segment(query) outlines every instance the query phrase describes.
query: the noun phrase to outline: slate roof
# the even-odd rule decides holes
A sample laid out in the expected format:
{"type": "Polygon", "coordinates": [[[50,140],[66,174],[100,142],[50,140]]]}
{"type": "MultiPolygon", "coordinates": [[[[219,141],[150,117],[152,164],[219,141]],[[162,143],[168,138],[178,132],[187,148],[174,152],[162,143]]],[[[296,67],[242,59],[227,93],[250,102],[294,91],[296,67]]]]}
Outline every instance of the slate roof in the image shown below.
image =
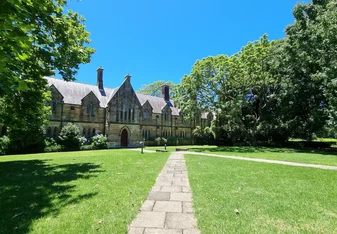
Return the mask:
{"type": "MultiPolygon", "coordinates": [[[[148,100],[153,109],[153,113],[162,113],[162,109],[166,106],[167,102],[163,99],[164,98],[147,95],[136,93],[137,96],[142,106],[148,100]]],[[[168,103],[172,112],[172,115],[179,116],[179,111],[178,109],[174,107],[174,103],[171,99],[170,102],[171,103],[168,103]]]]}
{"type": "MultiPolygon", "coordinates": [[[[108,88],[104,88],[104,90],[100,90],[96,85],[93,85],[75,82],[67,82],[61,79],[46,77],[49,86],[54,85],[61,94],[63,95],[64,99],[63,98],[64,103],[71,104],[81,105],[82,99],[86,96],[92,91],[100,102],[100,107],[106,108],[108,103],[111,99],[116,93],[120,87],[114,89],[108,88]]],[[[136,93],[138,99],[142,105],[148,100],[153,109],[153,113],[157,113],[160,114],[167,103],[163,98],[148,95],[140,94],[136,93]]],[[[170,100],[169,105],[171,109],[173,115],[179,116],[179,109],[175,108],[172,100],[170,100]]]]}
{"type": "Polygon", "coordinates": [[[81,105],[81,103],[82,99],[92,91],[98,99],[100,102],[100,107],[106,107],[107,104],[110,97],[114,94],[116,89],[104,88],[104,90],[100,91],[97,86],[75,82],[67,82],[63,80],[54,78],[47,77],[48,83],[49,86],[54,85],[63,96],[64,97],[63,102],[69,104],[74,104],[81,105]]]}

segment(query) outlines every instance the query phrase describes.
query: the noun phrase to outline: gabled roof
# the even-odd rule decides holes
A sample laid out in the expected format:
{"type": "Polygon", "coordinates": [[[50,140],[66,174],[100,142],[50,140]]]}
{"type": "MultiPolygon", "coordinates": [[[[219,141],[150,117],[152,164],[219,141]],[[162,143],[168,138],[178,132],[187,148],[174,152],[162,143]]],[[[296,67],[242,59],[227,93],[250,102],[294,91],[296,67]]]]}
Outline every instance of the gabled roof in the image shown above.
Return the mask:
{"type": "Polygon", "coordinates": [[[57,90],[63,95],[64,99],[63,98],[64,103],[81,105],[81,100],[85,97],[91,92],[96,96],[100,103],[100,107],[106,107],[107,104],[116,89],[104,88],[104,92],[102,93],[97,86],[75,82],[67,82],[63,80],[54,78],[46,77],[49,86],[54,85],[57,90]]]}
{"type": "MultiPolygon", "coordinates": [[[[153,96],[136,93],[137,96],[142,106],[143,105],[144,105],[147,100],[149,102],[153,109],[153,113],[161,114],[162,112],[162,108],[163,108],[167,105],[166,101],[162,98],[153,96]]],[[[174,107],[170,107],[173,115],[179,116],[179,111],[178,109],[174,107]]],[[[173,106],[174,104],[172,100],[171,100],[170,100],[173,106]]]]}
{"type": "MultiPolygon", "coordinates": [[[[105,108],[109,102],[114,96],[116,94],[120,87],[114,89],[108,88],[104,88],[104,90],[100,90],[97,86],[93,85],[80,83],[76,82],[67,82],[61,79],[46,77],[49,86],[54,86],[60,93],[64,97],[63,99],[64,103],[71,104],[82,105],[82,99],[88,95],[91,92],[96,96],[100,103],[100,107],[105,108]]],[[[136,93],[137,97],[139,101],[142,106],[148,101],[153,109],[153,113],[162,114],[162,108],[168,104],[172,112],[172,115],[179,116],[179,112],[178,108],[175,108],[172,99],[168,103],[162,98],[148,95],[140,94],[136,93]]],[[[126,80],[125,79],[121,85],[121,87],[126,80]]]]}

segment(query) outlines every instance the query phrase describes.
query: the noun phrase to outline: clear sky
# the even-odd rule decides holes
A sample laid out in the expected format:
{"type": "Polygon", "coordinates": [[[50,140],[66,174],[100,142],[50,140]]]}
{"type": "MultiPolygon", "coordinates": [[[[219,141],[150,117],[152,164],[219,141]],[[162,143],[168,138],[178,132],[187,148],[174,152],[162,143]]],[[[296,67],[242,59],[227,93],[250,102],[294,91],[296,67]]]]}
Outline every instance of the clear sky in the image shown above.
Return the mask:
{"type": "Polygon", "coordinates": [[[76,1],[69,1],[69,8],[82,14],[86,19],[87,30],[91,33],[90,37],[92,41],[91,46],[96,49],[90,64],[82,65],[76,78],[80,82],[92,84],[96,84],[96,69],[101,65],[104,69],[104,86],[112,88],[119,86],[128,72],[132,76],[131,81],[135,90],[139,89],[142,84],[148,84],[158,80],[171,81],[175,83],[179,83],[184,74],[188,74],[196,60],[212,55],[223,54],[230,55],[237,52],[250,41],[258,40],[264,33],[268,34],[270,39],[276,39],[283,38],[285,27],[293,22],[292,9],[299,0],[233,0],[229,1],[223,0],[137,0],[88,0],[76,1]]]}

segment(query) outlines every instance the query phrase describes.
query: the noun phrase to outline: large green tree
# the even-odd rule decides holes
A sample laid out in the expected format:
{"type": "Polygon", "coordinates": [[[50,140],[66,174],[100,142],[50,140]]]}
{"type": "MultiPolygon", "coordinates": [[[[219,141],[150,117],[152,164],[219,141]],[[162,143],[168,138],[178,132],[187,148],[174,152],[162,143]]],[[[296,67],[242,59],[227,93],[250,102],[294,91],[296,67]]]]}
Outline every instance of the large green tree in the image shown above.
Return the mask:
{"type": "Polygon", "coordinates": [[[285,111],[289,116],[289,125],[295,137],[300,137],[308,139],[312,138],[313,133],[321,130],[327,123],[328,118],[330,117],[330,123],[336,123],[337,117],[337,104],[336,100],[337,94],[337,17],[337,0],[314,0],[309,3],[296,4],[293,13],[296,21],[286,29],[284,53],[285,66],[279,70],[286,69],[283,75],[292,84],[287,91],[288,106],[285,111]]]}
{"type": "Polygon", "coordinates": [[[249,43],[245,46],[236,54],[229,57],[225,55],[211,56],[202,60],[198,60],[193,67],[191,74],[184,76],[178,89],[180,93],[185,93],[185,95],[181,95],[179,99],[184,112],[192,118],[197,115],[203,112],[216,112],[215,135],[222,141],[248,141],[255,144],[258,138],[264,140],[268,140],[271,136],[275,140],[281,138],[274,133],[280,132],[282,124],[275,116],[277,111],[276,105],[278,105],[280,89],[279,80],[269,72],[271,65],[269,64],[271,53],[272,43],[268,40],[266,34],[258,41],[249,43]]]}
{"type": "Polygon", "coordinates": [[[41,135],[41,127],[44,123],[46,110],[45,106],[48,96],[46,87],[47,83],[43,77],[53,75],[57,70],[64,80],[73,80],[81,63],[88,63],[94,50],[86,45],[90,42],[88,33],[85,29],[84,18],[77,13],[67,9],[67,0],[2,0],[0,4],[0,103],[1,107],[0,114],[0,121],[8,127],[11,140],[15,153],[34,144],[31,139],[39,139],[41,135]]]}

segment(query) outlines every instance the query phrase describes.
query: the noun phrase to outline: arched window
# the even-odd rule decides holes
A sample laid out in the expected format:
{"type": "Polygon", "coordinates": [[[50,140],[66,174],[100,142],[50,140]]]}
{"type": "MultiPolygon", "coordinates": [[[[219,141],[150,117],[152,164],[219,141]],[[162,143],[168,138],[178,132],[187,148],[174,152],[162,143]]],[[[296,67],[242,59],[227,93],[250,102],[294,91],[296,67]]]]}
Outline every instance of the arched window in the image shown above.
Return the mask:
{"type": "Polygon", "coordinates": [[[54,139],[56,139],[58,134],[58,130],[57,127],[54,127],[53,136],[54,139]]]}
{"type": "Polygon", "coordinates": [[[89,115],[90,113],[90,104],[87,104],[86,110],[86,114],[89,115]]]}
{"type": "Polygon", "coordinates": [[[123,121],[123,102],[120,106],[120,120],[123,121]]]}
{"type": "Polygon", "coordinates": [[[92,136],[95,136],[96,135],[96,131],[94,127],[92,131],[92,136]]]}
{"type": "Polygon", "coordinates": [[[56,106],[57,102],[54,100],[53,99],[52,106],[52,113],[55,114],[56,114],[56,106]]]}
{"type": "Polygon", "coordinates": [[[91,106],[91,116],[95,116],[95,107],[92,103],[91,106]]]}
{"type": "Polygon", "coordinates": [[[132,111],[132,121],[136,120],[135,119],[135,108],[133,108],[132,111]]]}
{"type": "Polygon", "coordinates": [[[86,134],[86,129],[84,127],[83,130],[82,134],[85,138],[86,134]]]}
{"type": "Polygon", "coordinates": [[[90,133],[91,135],[91,129],[89,128],[87,133],[87,137],[90,138],[91,137],[90,133]]]}
{"type": "Polygon", "coordinates": [[[51,129],[50,125],[47,129],[46,134],[47,137],[51,137],[51,129]]]}
{"type": "Polygon", "coordinates": [[[132,112],[131,114],[132,110],[130,103],[129,105],[128,116],[128,120],[131,121],[131,116],[132,112]]]}

